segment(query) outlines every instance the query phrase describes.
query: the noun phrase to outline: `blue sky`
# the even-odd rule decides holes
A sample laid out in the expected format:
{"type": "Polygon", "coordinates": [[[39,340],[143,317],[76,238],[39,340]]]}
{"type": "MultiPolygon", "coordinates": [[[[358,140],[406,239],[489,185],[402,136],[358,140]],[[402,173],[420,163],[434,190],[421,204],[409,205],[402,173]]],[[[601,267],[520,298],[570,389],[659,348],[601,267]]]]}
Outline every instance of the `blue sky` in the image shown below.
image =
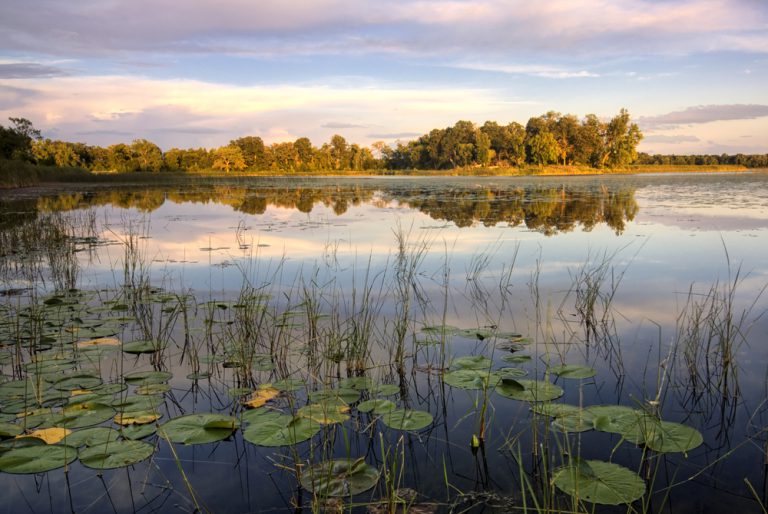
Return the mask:
{"type": "Polygon", "coordinates": [[[130,0],[5,0],[0,6],[0,119],[18,115],[31,119],[46,137],[104,145],[146,137],[166,149],[173,147],[216,147],[242,135],[257,135],[272,143],[307,136],[318,146],[337,132],[357,144],[411,139],[436,127],[450,126],[458,120],[521,122],[550,110],[582,116],[591,112],[607,119],[625,106],[646,134],[640,150],[664,153],[768,153],[768,3],[763,0],[486,0],[473,1],[337,0],[296,1],[248,0],[130,0]]]}

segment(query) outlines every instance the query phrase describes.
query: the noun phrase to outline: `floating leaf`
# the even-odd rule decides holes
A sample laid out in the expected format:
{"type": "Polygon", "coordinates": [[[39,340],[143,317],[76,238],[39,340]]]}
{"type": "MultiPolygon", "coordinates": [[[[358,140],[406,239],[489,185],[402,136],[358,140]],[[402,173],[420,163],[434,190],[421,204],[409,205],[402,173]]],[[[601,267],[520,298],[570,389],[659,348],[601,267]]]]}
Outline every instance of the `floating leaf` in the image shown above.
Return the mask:
{"type": "Polygon", "coordinates": [[[634,426],[629,426],[620,434],[627,440],[637,444],[642,444],[659,453],[686,452],[695,448],[703,443],[703,437],[699,431],[691,427],[677,423],[662,421],[650,416],[642,414],[636,416],[636,422],[634,426]]]}
{"type": "Polygon", "coordinates": [[[579,379],[584,379],[594,377],[597,373],[595,369],[587,366],[577,365],[570,365],[565,364],[549,368],[550,372],[562,378],[579,379]]]}
{"type": "Polygon", "coordinates": [[[331,424],[344,422],[349,419],[349,407],[345,402],[331,400],[317,403],[313,403],[298,409],[296,416],[309,419],[321,424],[331,424]]]}
{"type": "Polygon", "coordinates": [[[594,405],[586,408],[592,415],[594,419],[593,423],[596,430],[604,432],[620,434],[628,430],[636,424],[638,417],[644,414],[643,412],[626,406],[618,405],[594,405]]]}
{"type": "Polygon", "coordinates": [[[164,401],[161,396],[143,395],[135,395],[133,396],[128,396],[122,399],[116,399],[112,404],[113,407],[120,412],[130,412],[149,411],[156,410],[164,401]]]}
{"type": "Polygon", "coordinates": [[[257,408],[263,406],[268,401],[276,397],[281,393],[278,389],[271,387],[265,387],[254,391],[249,399],[242,401],[243,405],[250,408],[257,408]]]}
{"type": "Polygon", "coordinates": [[[95,469],[110,469],[126,467],[135,464],[144,460],[151,456],[155,450],[154,446],[144,442],[129,440],[118,440],[104,443],[86,448],[80,451],[78,456],[82,464],[87,467],[95,469]]]}
{"type": "Polygon", "coordinates": [[[67,437],[73,431],[68,429],[60,427],[52,427],[48,428],[40,429],[32,431],[27,435],[30,437],[34,437],[42,440],[47,444],[54,444],[58,443],[67,437]]]}
{"type": "Polygon", "coordinates": [[[319,463],[306,470],[301,476],[301,486],[321,497],[334,496],[353,496],[369,490],[375,486],[379,478],[379,470],[365,463],[364,458],[356,460],[337,460],[319,463]]]}
{"type": "Polygon", "coordinates": [[[502,356],[502,360],[509,363],[518,364],[528,362],[532,360],[532,357],[529,355],[508,355],[503,357],[502,356]]]}
{"type": "Polygon", "coordinates": [[[169,420],[158,428],[158,435],[174,443],[193,444],[201,444],[219,441],[229,437],[239,425],[238,420],[232,417],[219,414],[208,413],[204,414],[191,414],[182,416],[169,420]]]}
{"type": "Polygon", "coordinates": [[[356,402],[360,399],[361,393],[356,390],[348,388],[338,388],[336,389],[325,389],[313,392],[309,394],[309,399],[314,402],[322,402],[327,400],[336,401],[341,401],[347,404],[352,404],[356,402]]]}
{"type": "Polygon", "coordinates": [[[92,446],[118,440],[121,434],[112,428],[106,427],[92,427],[74,431],[68,435],[64,441],[66,445],[78,448],[82,446],[92,446]]]}
{"type": "Polygon", "coordinates": [[[516,400],[534,402],[549,401],[560,397],[564,393],[563,389],[556,385],[546,381],[530,380],[520,380],[504,378],[500,384],[496,387],[496,391],[501,395],[516,400]]]}
{"type": "Polygon", "coordinates": [[[157,430],[157,426],[154,424],[146,424],[144,425],[130,425],[121,428],[120,433],[124,438],[132,440],[139,440],[154,434],[157,430]]]}
{"type": "Polygon", "coordinates": [[[125,374],[123,378],[125,383],[133,385],[140,385],[161,384],[166,382],[172,378],[173,374],[165,371],[138,371],[125,374]]]}
{"type": "Polygon", "coordinates": [[[369,389],[373,386],[373,380],[369,377],[360,376],[356,377],[349,377],[342,380],[337,384],[341,388],[345,388],[357,390],[361,391],[369,389]]]}
{"type": "Polygon", "coordinates": [[[99,386],[102,382],[101,376],[85,373],[73,373],[75,374],[64,375],[53,383],[53,387],[58,390],[64,391],[68,391],[80,389],[88,389],[99,386]]]}
{"type": "Polygon", "coordinates": [[[77,450],[69,446],[59,445],[47,445],[35,445],[11,449],[0,455],[0,471],[16,474],[23,474],[40,473],[45,472],[65,466],[74,461],[77,456],[77,450]]]}
{"type": "MultiPolygon", "coordinates": [[[[298,444],[311,438],[320,431],[320,424],[308,418],[290,416],[272,411],[264,411],[249,419],[249,423],[243,432],[244,439],[255,445],[273,447],[298,444]]],[[[260,409],[248,413],[257,413],[260,409]]]]}
{"type": "Polygon", "coordinates": [[[630,503],[642,497],[645,492],[645,483],[637,474],[628,469],[613,463],[591,460],[572,459],[567,466],[557,469],[553,474],[553,483],[561,490],[581,500],[599,504],[617,505],[630,503]]]}
{"type": "Polygon", "coordinates": [[[136,394],[141,395],[156,395],[163,394],[171,390],[170,384],[149,384],[140,386],[135,390],[136,394]]]}
{"type": "Polygon", "coordinates": [[[116,347],[121,344],[118,338],[110,337],[102,337],[83,341],[79,341],[77,344],[77,348],[86,350],[94,348],[112,347],[116,347]]]}
{"type": "Polygon", "coordinates": [[[4,438],[13,437],[20,435],[24,431],[22,427],[16,424],[12,423],[4,422],[0,422],[0,438],[4,438]]]}
{"type": "Polygon", "coordinates": [[[382,415],[381,419],[384,424],[391,428],[401,430],[413,431],[420,430],[430,425],[433,421],[433,417],[429,412],[413,410],[392,410],[382,415]]]}
{"type": "Polygon", "coordinates": [[[116,424],[125,426],[130,425],[142,425],[152,423],[161,418],[161,414],[153,411],[138,411],[140,412],[123,413],[115,415],[114,421],[116,424]]]}
{"type": "Polygon", "coordinates": [[[395,403],[389,400],[381,399],[372,399],[360,403],[357,407],[358,411],[366,413],[371,412],[378,414],[389,411],[394,410],[396,407],[395,403]]]}
{"type": "Polygon", "coordinates": [[[369,393],[372,395],[391,396],[399,393],[400,389],[397,385],[393,384],[380,384],[369,389],[369,393]]]}
{"type": "Polygon", "coordinates": [[[489,387],[493,388],[500,382],[501,377],[495,373],[490,373],[486,370],[478,369],[458,369],[444,373],[444,379],[445,383],[453,387],[470,390],[481,390],[489,387]]]}
{"type": "Polygon", "coordinates": [[[306,382],[302,380],[286,378],[275,382],[271,385],[275,388],[281,391],[288,392],[295,391],[306,387],[306,382]]]}
{"type": "Polygon", "coordinates": [[[492,361],[487,357],[480,355],[474,356],[465,356],[457,358],[452,361],[452,367],[456,369],[489,369],[492,365],[492,361]]]}
{"type": "Polygon", "coordinates": [[[165,345],[158,341],[148,340],[138,340],[136,341],[128,342],[123,344],[122,351],[125,353],[133,354],[154,353],[164,349],[165,345]]]}

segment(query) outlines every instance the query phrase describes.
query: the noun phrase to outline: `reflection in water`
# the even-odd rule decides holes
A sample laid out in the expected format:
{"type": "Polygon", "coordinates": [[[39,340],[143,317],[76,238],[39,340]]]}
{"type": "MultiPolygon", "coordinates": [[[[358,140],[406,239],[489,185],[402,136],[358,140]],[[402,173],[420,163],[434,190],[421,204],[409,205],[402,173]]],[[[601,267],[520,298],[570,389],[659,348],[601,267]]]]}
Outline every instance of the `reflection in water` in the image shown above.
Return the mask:
{"type": "Polygon", "coordinates": [[[380,182],[371,187],[359,184],[334,186],[262,187],[213,186],[186,188],[182,190],[155,188],[151,189],[100,191],[64,194],[40,199],[37,206],[41,211],[64,211],[92,206],[112,206],[150,212],[159,208],[167,201],[177,203],[216,203],[230,206],[237,211],[254,215],[264,214],[269,206],[294,209],[307,214],[320,204],[332,209],[336,215],[342,215],[351,207],[365,202],[385,205],[391,202],[421,211],[434,219],[452,222],[459,227],[468,227],[479,222],[488,227],[503,223],[513,227],[522,226],[549,235],[571,231],[578,226],[587,231],[604,222],[618,235],[624,231],[626,222],[633,220],[638,211],[633,187],[596,185],[578,187],[529,185],[525,186],[466,186],[437,190],[433,187],[387,187],[380,182]]]}

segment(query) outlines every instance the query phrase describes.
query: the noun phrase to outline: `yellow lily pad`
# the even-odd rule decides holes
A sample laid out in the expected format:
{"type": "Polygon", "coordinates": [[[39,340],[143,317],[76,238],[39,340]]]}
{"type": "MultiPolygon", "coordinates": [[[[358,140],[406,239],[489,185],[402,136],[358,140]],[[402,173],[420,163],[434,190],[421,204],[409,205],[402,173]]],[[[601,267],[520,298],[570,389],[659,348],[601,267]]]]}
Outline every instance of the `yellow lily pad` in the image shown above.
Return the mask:
{"type": "Polygon", "coordinates": [[[35,430],[27,434],[27,436],[35,437],[44,441],[48,444],[57,444],[70,434],[72,433],[72,430],[60,427],[51,427],[42,429],[35,430]]]}

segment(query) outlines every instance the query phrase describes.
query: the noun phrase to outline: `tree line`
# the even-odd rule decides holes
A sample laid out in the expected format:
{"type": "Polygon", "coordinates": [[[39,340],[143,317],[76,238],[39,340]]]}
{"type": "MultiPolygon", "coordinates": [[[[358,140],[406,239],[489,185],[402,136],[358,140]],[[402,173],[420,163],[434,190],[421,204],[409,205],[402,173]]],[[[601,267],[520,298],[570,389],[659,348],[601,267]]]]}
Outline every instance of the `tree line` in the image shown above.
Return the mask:
{"type": "Polygon", "coordinates": [[[444,170],[459,168],[513,167],[557,164],[612,168],[634,164],[732,164],[753,167],[768,167],[768,155],[674,156],[638,154],[637,147],[643,136],[638,126],[631,121],[628,111],[623,110],[606,122],[591,114],[579,119],[575,115],[552,112],[530,118],[525,126],[513,121],[505,126],[491,120],[479,126],[469,121],[459,121],[450,127],[434,129],[414,140],[389,145],[381,141],[373,143],[370,148],[347,142],[343,136],[335,135],[318,147],[304,136],[294,141],[267,144],[258,136],[240,137],[219,148],[173,148],[163,152],[158,145],[146,139],[103,147],[42,138],[30,121],[23,118],[10,118],[11,127],[0,126],[0,158],[21,160],[43,165],[62,167],[77,167],[95,171],[133,172],[190,171],[220,170],[226,172],[258,171],[322,173],[337,171],[425,170],[429,169],[444,170]]]}

